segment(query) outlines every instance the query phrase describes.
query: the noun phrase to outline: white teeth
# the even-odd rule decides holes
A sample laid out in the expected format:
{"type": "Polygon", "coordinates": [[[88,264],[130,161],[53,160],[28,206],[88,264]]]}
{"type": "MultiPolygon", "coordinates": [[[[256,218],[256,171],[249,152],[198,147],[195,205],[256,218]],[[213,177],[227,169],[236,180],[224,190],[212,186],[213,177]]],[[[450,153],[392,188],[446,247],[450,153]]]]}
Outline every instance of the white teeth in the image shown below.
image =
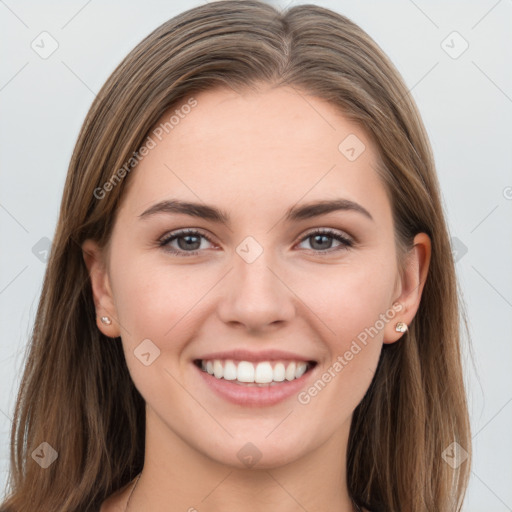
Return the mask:
{"type": "Polygon", "coordinates": [[[201,361],[201,368],[218,379],[224,378],[225,380],[236,381],[244,383],[266,384],[276,382],[291,381],[301,377],[308,370],[308,364],[302,361],[286,363],[284,362],[278,362],[274,364],[269,361],[263,361],[256,364],[246,361],[241,361],[237,363],[232,360],[217,360],[201,361]]]}
{"type": "Polygon", "coordinates": [[[285,367],[283,363],[277,363],[274,368],[273,371],[273,379],[274,381],[281,382],[285,380],[285,367]]]}
{"type": "Polygon", "coordinates": [[[214,360],[213,364],[214,376],[219,379],[222,378],[223,374],[223,368],[222,363],[218,360],[214,360]]]}
{"type": "Polygon", "coordinates": [[[237,378],[237,367],[232,360],[227,360],[224,365],[224,371],[223,378],[227,380],[236,380],[237,378]]]}
{"type": "Polygon", "coordinates": [[[257,383],[268,383],[273,381],[273,370],[271,364],[268,362],[261,362],[257,364],[256,368],[254,381],[257,383]]]}
{"type": "Polygon", "coordinates": [[[303,363],[299,363],[296,368],[295,374],[295,378],[300,378],[305,372],[307,368],[307,365],[303,363]]]}
{"type": "Polygon", "coordinates": [[[291,381],[295,379],[296,364],[293,362],[289,364],[286,369],[285,376],[286,380],[291,381]]]}
{"type": "Polygon", "coordinates": [[[255,371],[254,366],[251,362],[242,361],[238,364],[237,373],[237,380],[241,382],[247,382],[245,383],[255,382],[255,371]]]}

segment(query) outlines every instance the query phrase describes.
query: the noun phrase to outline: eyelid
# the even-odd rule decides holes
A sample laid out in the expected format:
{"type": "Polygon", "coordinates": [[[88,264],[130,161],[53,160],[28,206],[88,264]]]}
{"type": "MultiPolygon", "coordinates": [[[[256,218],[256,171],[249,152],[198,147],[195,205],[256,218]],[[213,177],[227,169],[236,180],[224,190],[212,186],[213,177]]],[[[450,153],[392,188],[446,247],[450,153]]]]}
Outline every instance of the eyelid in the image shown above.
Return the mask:
{"type": "Polygon", "coordinates": [[[325,235],[339,242],[341,244],[336,247],[323,250],[306,249],[308,253],[323,256],[327,256],[351,249],[357,244],[354,238],[342,231],[331,228],[315,228],[301,236],[297,243],[301,243],[306,240],[317,234],[320,235],[325,235]]]}
{"type": "Polygon", "coordinates": [[[344,231],[332,228],[325,228],[319,227],[321,228],[313,228],[305,233],[298,241],[302,241],[307,238],[318,233],[319,234],[327,234],[332,236],[336,236],[342,238],[348,242],[355,243],[354,238],[344,231]]]}
{"type": "Polygon", "coordinates": [[[199,234],[205,238],[212,243],[214,242],[211,239],[212,237],[200,228],[183,228],[167,232],[158,239],[158,242],[165,242],[176,237],[183,236],[190,234],[199,234]]]}
{"type": "MultiPolygon", "coordinates": [[[[325,235],[338,241],[341,245],[337,247],[323,250],[305,249],[310,253],[317,255],[329,255],[342,250],[347,250],[353,247],[356,243],[353,237],[343,231],[331,228],[315,227],[303,234],[294,244],[294,246],[317,234],[320,235],[325,235]]],[[[158,245],[171,254],[179,256],[194,256],[205,250],[186,251],[173,249],[168,246],[169,242],[188,235],[199,235],[205,239],[211,244],[216,245],[213,241],[211,236],[200,228],[184,228],[168,232],[158,239],[158,245]]]]}
{"type": "Polygon", "coordinates": [[[197,250],[193,251],[180,251],[172,249],[166,248],[167,244],[175,239],[189,235],[199,235],[205,239],[211,244],[216,245],[214,241],[213,243],[212,237],[200,228],[184,228],[168,232],[167,232],[157,240],[158,246],[163,248],[172,254],[183,254],[194,255],[201,251],[197,250]]]}

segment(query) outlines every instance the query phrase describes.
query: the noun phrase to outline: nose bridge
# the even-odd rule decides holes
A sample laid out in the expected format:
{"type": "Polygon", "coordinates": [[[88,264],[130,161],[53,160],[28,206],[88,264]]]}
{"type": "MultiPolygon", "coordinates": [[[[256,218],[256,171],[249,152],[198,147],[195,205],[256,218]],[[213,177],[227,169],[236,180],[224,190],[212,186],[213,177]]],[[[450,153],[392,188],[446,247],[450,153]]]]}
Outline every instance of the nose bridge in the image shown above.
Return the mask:
{"type": "Polygon", "coordinates": [[[289,290],[280,280],[275,258],[271,251],[266,249],[253,237],[247,237],[237,246],[233,261],[233,269],[229,274],[226,286],[228,287],[219,307],[219,313],[223,322],[234,322],[243,324],[252,329],[263,328],[267,325],[280,321],[287,321],[293,317],[295,310],[292,298],[293,294],[289,290]]]}
{"type": "MultiPolygon", "coordinates": [[[[279,293],[275,267],[275,258],[270,254],[270,250],[263,251],[262,253],[253,259],[248,260],[238,254],[238,249],[237,252],[238,256],[234,260],[234,283],[240,296],[241,293],[247,294],[264,295],[270,294],[274,296],[279,293]]],[[[248,254],[251,254],[251,248],[248,254]]]]}

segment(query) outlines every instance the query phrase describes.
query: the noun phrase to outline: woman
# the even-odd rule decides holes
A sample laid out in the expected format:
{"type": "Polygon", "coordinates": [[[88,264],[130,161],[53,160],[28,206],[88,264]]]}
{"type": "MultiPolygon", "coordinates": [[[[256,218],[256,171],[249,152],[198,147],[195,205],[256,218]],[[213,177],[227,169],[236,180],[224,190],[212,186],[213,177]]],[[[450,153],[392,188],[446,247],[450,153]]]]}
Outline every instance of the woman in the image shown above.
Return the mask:
{"type": "Polygon", "coordinates": [[[73,153],[13,424],[9,497],[1,509],[11,511],[270,510],[460,511],[469,475],[470,458],[452,465],[459,449],[470,454],[470,431],[460,358],[457,291],[453,262],[430,145],[416,107],[396,69],[372,39],[349,19],[319,6],[297,6],[283,13],[253,0],[216,2],[190,10],[163,24],[139,44],[114,71],[92,105],[73,153]]]}

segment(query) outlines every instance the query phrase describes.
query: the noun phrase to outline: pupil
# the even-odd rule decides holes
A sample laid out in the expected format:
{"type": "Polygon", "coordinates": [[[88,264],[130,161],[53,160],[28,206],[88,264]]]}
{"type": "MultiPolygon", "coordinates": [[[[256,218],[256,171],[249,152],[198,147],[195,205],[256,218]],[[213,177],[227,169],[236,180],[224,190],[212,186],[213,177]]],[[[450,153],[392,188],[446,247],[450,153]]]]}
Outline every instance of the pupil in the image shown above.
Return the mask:
{"type": "MultiPolygon", "coordinates": [[[[199,237],[195,235],[184,235],[178,239],[178,244],[180,247],[180,249],[196,249],[199,247],[191,247],[191,245],[196,244],[198,243],[198,239],[199,237]],[[182,246],[181,241],[181,240],[185,240],[186,239],[184,246],[182,246]],[[189,239],[195,239],[195,241],[190,242],[189,239]]],[[[200,245],[200,240],[199,243],[200,245]]]]}
{"type": "Polygon", "coordinates": [[[321,249],[328,249],[329,247],[330,237],[326,235],[314,235],[313,240],[314,240],[313,245],[314,248],[321,249]],[[319,243],[320,247],[314,247],[318,240],[320,240],[322,239],[324,240],[324,244],[322,247],[322,242],[320,241],[319,243]],[[324,245],[327,244],[327,246],[324,245]]]}

